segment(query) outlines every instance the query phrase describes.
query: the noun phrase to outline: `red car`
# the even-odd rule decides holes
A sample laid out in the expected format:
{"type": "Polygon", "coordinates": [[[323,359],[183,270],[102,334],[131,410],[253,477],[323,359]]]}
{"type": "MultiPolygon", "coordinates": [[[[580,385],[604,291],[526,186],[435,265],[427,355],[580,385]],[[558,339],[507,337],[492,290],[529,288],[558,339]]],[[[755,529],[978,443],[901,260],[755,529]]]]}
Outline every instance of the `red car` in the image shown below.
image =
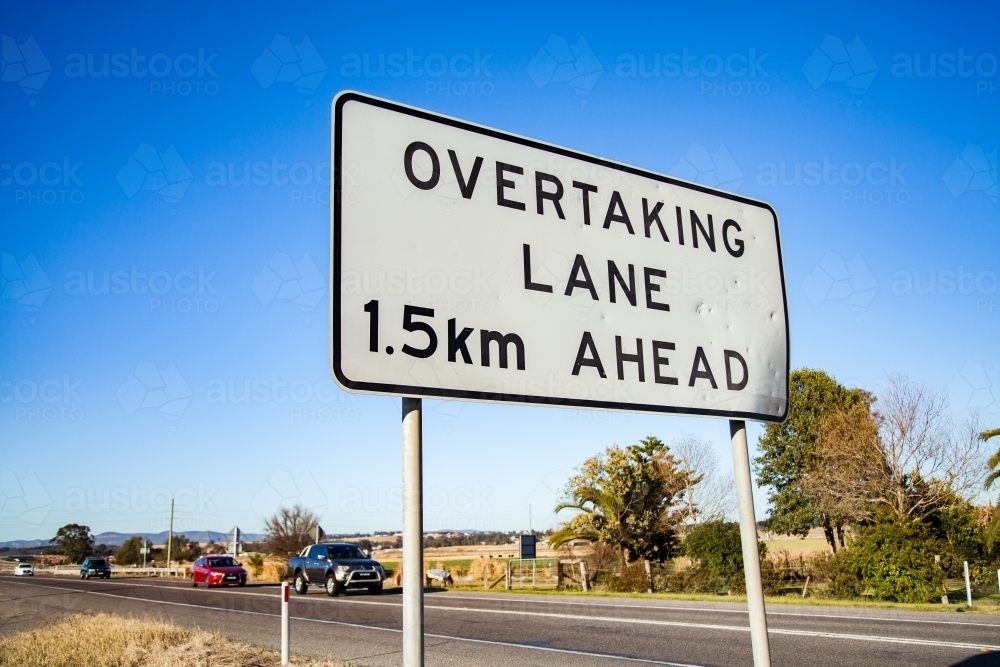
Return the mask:
{"type": "Polygon", "coordinates": [[[200,582],[209,587],[235,584],[239,586],[245,586],[247,579],[247,572],[232,556],[203,556],[192,565],[192,586],[197,587],[200,582]]]}

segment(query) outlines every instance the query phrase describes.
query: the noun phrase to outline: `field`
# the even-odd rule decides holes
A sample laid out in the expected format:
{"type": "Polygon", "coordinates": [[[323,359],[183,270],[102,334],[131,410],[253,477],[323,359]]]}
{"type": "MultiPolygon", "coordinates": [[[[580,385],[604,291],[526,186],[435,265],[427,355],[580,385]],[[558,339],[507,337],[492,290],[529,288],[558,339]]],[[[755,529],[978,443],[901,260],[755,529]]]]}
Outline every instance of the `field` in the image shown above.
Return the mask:
{"type": "MultiPolygon", "coordinates": [[[[0,637],[0,667],[148,667],[230,667],[246,665],[269,667],[281,665],[279,653],[232,641],[212,633],[188,630],[158,620],[129,618],[111,614],[78,614],[35,630],[0,637]]],[[[292,665],[316,667],[349,667],[346,663],[318,662],[293,655],[292,665]]]]}

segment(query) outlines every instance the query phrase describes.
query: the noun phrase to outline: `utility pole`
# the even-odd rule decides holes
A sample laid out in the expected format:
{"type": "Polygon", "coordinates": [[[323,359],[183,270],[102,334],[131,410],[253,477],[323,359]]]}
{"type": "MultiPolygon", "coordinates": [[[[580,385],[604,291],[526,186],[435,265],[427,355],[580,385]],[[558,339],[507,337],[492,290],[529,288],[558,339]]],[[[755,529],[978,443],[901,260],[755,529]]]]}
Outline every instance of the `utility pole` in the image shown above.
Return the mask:
{"type": "Polygon", "coordinates": [[[533,535],[532,520],[532,513],[531,506],[529,503],[528,507],[529,513],[529,533],[533,535]]]}
{"type": "Polygon", "coordinates": [[[174,508],[174,499],[171,499],[171,506],[169,524],[167,546],[167,562],[168,576],[172,555],[172,538],[173,530],[174,508]]]}
{"type": "Polygon", "coordinates": [[[148,550],[148,546],[149,542],[145,537],[141,540],[143,545],[141,550],[143,557],[143,567],[145,570],[146,564],[146,559],[148,550]]]}

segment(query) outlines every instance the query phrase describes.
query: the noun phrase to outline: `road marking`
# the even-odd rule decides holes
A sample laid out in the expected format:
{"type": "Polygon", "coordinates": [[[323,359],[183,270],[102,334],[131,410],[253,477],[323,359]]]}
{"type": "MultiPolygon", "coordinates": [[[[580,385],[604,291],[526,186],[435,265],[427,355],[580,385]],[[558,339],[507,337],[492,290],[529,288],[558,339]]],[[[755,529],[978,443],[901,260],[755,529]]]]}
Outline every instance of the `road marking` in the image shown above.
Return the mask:
{"type": "MultiPolygon", "coordinates": [[[[552,618],[641,625],[647,625],[742,632],[750,632],[748,627],[740,626],[646,619],[621,618],[510,610],[468,609],[437,605],[425,605],[425,609],[446,611],[471,612],[552,618]]],[[[769,634],[853,640],[977,650],[986,649],[1000,652],[1000,646],[936,640],[815,631],[768,628],[769,634]]],[[[209,606],[130,597],[108,593],[22,582],[9,582],[75,592],[146,602],[167,604],[238,613],[273,615],[257,612],[227,609],[209,606]]],[[[385,606],[402,606],[396,603],[354,600],[344,600],[344,602],[385,606]]],[[[294,617],[301,620],[348,625],[353,624],[300,617],[294,617]]],[[[454,639],[466,641],[486,641],[455,637],[454,639]]],[[[387,629],[374,626],[356,625],[364,628],[387,629]]]]}
{"type": "MultiPolygon", "coordinates": [[[[491,602],[526,602],[557,605],[612,608],[619,609],[638,609],[658,611],[681,611],[703,613],[738,614],[746,615],[748,610],[717,609],[693,607],[665,606],[650,604],[609,604],[597,602],[569,601],[552,600],[530,597],[497,597],[475,596],[458,593],[452,593],[443,599],[466,600],[475,600],[491,602]]],[[[834,614],[815,614],[799,612],[768,611],[767,616],[782,616],[821,619],[863,620],[887,623],[908,623],[1000,628],[1000,623],[982,623],[967,621],[952,621],[928,619],[894,618],[834,614]]],[[[138,587],[182,589],[186,587],[179,582],[163,582],[159,584],[128,584],[138,587]]],[[[248,591],[224,589],[224,592],[242,595],[265,597],[277,597],[281,594],[252,593],[248,591]]],[[[347,598],[343,601],[358,604],[375,604],[401,606],[401,603],[378,602],[347,598]]],[[[307,599],[312,602],[317,601],[312,598],[299,597],[298,599],[307,599]]],[[[100,581],[96,584],[108,583],[100,581]]]]}
{"type": "MultiPolygon", "coordinates": [[[[646,659],[617,655],[514,643],[469,638],[429,633],[425,633],[425,637],[455,641],[492,645],[520,649],[541,651],[632,662],[644,664],[662,665],[666,667],[706,667],[699,665],[646,659]]],[[[278,618],[280,614],[220,608],[187,603],[128,597],[106,593],[23,582],[7,582],[17,584],[28,585],[71,592],[110,597],[120,600],[126,600],[226,612],[278,618]]],[[[306,617],[290,616],[291,620],[349,627],[367,630],[377,630],[401,634],[403,630],[306,617]]]]}
{"type": "MultiPolygon", "coordinates": [[[[538,602],[546,604],[641,609],[663,611],[688,611],[706,613],[726,613],[747,615],[747,610],[716,609],[706,608],[652,605],[624,604],[607,604],[595,602],[565,601],[517,597],[508,599],[508,601],[531,602],[538,602]]],[[[891,618],[832,614],[813,614],[798,612],[768,611],[767,616],[785,616],[824,619],[830,618],[854,620],[866,620],[886,622],[961,625],[984,627],[1000,628],[1000,623],[983,623],[926,619],[891,618]]],[[[503,598],[476,596],[467,596],[461,593],[451,593],[455,597],[450,599],[469,599],[494,602],[503,600],[503,598]]]]}

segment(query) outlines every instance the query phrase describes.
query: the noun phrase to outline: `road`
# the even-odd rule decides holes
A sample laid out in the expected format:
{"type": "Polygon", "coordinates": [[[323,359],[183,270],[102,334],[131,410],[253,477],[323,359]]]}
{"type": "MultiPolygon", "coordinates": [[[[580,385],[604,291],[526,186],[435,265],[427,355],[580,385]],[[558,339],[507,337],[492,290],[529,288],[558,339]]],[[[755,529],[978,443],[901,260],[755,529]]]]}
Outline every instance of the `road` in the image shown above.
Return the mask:
{"type": "MultiPolygon", "coordinates": [[[[443,592],[426,595],[427,665],[511,666],[535,664],[574,667],[647,664],[703,667],[746,666],[752,663],[746,611],[736,604],[629,599],[501,595],[443,592]]],[[[912,665],[978,667],[1000,664],[1000,617],[957,613],[913,613],[878,609],[773,606],[767,615],[774,667],[912,665]]],[[[180,625],[219,632],[227,637],[277,649],[279,640],[279,588],[271,586],[219,589],[194,589],[184,582],[144,579],[90,580],[37,576],[33,578],[0,576],[0,634],[36,627],[52,617],[79,611],[110,612],[166,618],[180,625]]],[[[388,593],[378,598],[359,593],[332,599],[316,588],[304,596],[292,596],[292,651],[310,656],[350,661],[359,667],[401,665],[401,596],[388,593]]]]}

